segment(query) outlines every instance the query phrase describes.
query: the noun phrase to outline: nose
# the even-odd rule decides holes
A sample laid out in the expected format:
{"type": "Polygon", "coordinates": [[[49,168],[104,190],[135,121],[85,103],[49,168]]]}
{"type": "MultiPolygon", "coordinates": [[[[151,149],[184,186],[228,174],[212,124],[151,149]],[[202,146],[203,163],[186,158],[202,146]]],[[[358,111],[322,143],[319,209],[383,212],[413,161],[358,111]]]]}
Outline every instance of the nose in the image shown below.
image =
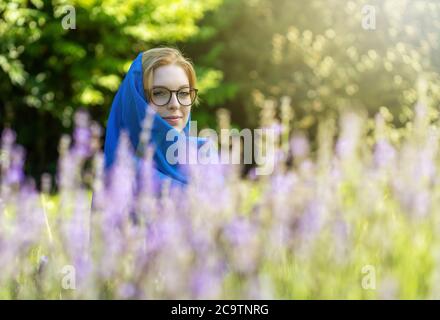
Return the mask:
{"type": "Polygon", "coordinates": [[[177,98],[177,94],[176,92],[172,92],[171,97],[171,99],[169,103],[168,104],[168,108],[173,110],[179,108],[180,106],[180,104],[177,98]]]}

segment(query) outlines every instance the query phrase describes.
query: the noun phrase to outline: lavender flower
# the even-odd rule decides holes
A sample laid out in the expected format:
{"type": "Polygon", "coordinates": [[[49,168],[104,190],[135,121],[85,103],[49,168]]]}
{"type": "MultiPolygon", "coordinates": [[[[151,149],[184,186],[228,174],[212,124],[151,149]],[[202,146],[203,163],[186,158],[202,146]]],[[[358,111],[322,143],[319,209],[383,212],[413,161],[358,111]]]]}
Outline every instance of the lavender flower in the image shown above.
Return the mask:
{"type": "Polygon", "coordinates": [[[294,158],[304,158],[308,156],[310,151],[310,148],[309,143],[305,135],[303,134],[296,134],[291,138],[290,142],[290,146],[292,154],[294,158]]]}
{"type": "MultiPolygon", "coordinates": [[[[425,292],[435,291],[434,270],[438,269],[436,257],[431,254],[437,251],[437,200],[439,192],[436,176],[439,157],[435,131],[423,135],[423,120],[417,132],[408,130],[400,143],[392,144],[376,131],[377,142],[373,149],[363,144],[365,133],[357,116],[347,115],[341,119],[341,132],[333,155],[330,140],[325,142],[326,152],[315,152],[304,134],[295,133],[290,141],[292,155],[301,161],[291,168],[284,166],[283,153],[275,150],[279,157],[273,174],[256,179],[241,179],[239,167],[212,163],[197,163],[187,166],[190,182],[185,188],[175,188],[168,184],[156,184],[152,149],[146,149],[144,155],[135,154],[125,131],[120,137],[115,165],[111,172],[105,172],[103,155],[99,148],[100,129],[91,125],[84,111],[75,116],[75,128],[71,146],[70,137],[64,136],[59,146],[60,155],[56,183],[52,186],[49,174],[42,175],[41,194],[37,190],[34,181],[24,175],[25,150],[15,144],[15,133],[7,128],[3,133],[1,148],[0,228],[0,288],[0,298],[51,298],[104,299],[120,298],[125,299],[211,299],[236,297],[246,299],[339,297],[349,290],[350,297],[398,298],[408,292],[425,297],[425,292]],[[358,265],[377,262],[386,276],[378,291],[364,293],[359,283],[358,265]],[[59,273],[65,265],[74,266],[76,290],[62,289],[59,273]],[[413,275],[411,287],[427,288],[423,290],[408,290],[406,265],[415,255],[427,263],[420,263],[413,275]],[[86,160],[93,156],[93,183],[85,184],[86,160]],[[93,187],[93,209],[90,202],[89,186],[93,187]],[[50,194],[51,189],[58,189],[56,197],[50,194]]],[[[381,133],[391,130],[383,120],[381,133]]],[[[187,156],[196,150],[189,148],[187,156]]]]}

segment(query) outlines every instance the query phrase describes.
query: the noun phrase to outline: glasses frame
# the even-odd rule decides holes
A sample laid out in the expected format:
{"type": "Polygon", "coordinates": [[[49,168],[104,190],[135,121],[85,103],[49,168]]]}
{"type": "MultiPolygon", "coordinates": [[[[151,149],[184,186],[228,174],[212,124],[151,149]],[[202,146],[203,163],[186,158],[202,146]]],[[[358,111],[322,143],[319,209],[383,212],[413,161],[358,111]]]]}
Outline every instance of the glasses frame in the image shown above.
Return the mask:
{"type": "Polygon", "coordinates": [[[198,89],[189,87],[184,87],[177,90],[170,90],[169,88],[162,86],[156,86],[152,89],[148,91],[148,96],[151,102],[152,101],[156,106],[161,107],[166,106],[171,100],[173,94],[175,92],[178,103],[182,106],[188,107],[193,105],[197,97],[198,93],[198,89]],[[156,104],[152,96],[152,91],[155,89],[165,89],[167,90],[171,93],[167,102],[163,104],[156,104]],[[194,98],[191,99],[191,103],[187,105],[181,103],[178,93],[182,90],[186,90],[194,91],[195,95],[194,94],[194,98]]]}

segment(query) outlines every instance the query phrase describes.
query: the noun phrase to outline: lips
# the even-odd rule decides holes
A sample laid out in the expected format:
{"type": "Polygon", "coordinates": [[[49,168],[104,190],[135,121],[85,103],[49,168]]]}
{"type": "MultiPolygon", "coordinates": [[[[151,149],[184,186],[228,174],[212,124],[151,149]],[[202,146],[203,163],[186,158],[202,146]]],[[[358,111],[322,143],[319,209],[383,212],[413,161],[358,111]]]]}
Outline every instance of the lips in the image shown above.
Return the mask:
{"type": "Polygon", "coordinates": [[[162,117],[167,120],[170,119],[171,120],[180,119],[183,117],[179,116],[169,116],[165,117],[162,117]]]}
{"type": "Polygon", "coordinates": [[[173,126],[178,125],[180,120],[183,117],[181,116],[166,116],[168,117],[163,117],[163,119],[169,123],[169,124],[173,126]]]}

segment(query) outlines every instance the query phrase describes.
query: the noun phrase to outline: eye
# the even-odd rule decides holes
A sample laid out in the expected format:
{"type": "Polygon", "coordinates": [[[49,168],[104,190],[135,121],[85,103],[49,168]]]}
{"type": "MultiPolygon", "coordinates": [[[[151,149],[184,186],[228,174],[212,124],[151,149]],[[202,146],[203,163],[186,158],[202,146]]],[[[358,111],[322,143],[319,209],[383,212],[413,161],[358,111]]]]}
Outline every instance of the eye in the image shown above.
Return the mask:
{"type": "Polygon", "coordinates": [[[158,90],[154,90],[153,93],[154,96],[158,96],[157,97],[166,95],[166,91],[162,89],[156,89],[158,90]]]}
{"type": "Polygon", "coordinates": [[[188,97],[186,96],[190,95],[190,93],[188,89],[184,89],[186,90],[179,91],[179,95],[183,97],[188,97]]]}

